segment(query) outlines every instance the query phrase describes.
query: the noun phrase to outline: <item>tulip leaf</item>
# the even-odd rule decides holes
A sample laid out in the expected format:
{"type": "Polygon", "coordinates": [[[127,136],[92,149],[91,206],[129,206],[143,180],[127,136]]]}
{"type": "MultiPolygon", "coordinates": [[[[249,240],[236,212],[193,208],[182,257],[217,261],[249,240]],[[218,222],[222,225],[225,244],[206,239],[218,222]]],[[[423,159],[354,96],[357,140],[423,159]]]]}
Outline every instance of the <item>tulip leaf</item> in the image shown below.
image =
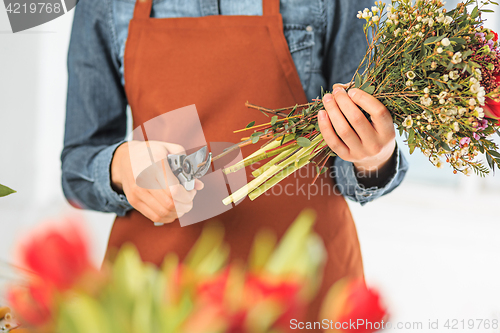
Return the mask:
{"type": "Polygon", "coordinates": [[[17,192],[6,186],[0,184],[0,197],[3,197],[12,194],[17,192]]]}

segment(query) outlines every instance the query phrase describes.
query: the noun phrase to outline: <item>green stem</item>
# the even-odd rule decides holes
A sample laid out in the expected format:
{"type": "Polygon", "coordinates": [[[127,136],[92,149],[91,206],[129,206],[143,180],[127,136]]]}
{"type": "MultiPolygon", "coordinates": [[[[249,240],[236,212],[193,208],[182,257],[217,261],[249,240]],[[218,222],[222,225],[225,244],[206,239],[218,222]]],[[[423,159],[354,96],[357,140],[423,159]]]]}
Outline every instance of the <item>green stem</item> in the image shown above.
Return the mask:
{"type": "Polygon", "coordinates": [[[268,181],[262,185],[257,188],[248,195],[250,200],[254,200],[266,192],[284,179],[286,178],[299,169],[303,167],[309,163],[311,159],[308,156],[301,159],[297,165],[293,164],[294,165],[290,165],[285,169],[284,169],[273,177],[268,181]]]}

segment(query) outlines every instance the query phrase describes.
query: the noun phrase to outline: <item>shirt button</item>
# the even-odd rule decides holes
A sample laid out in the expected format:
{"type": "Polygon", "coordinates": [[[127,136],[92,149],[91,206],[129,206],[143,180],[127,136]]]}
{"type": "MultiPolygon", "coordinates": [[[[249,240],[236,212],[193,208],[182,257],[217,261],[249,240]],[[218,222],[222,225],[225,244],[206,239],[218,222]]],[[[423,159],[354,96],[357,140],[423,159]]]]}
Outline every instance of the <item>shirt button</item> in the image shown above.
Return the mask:
{"type": "Polygon", "coordinates": [[[307,33],[308,32],[312,32],[313,31],[313,27],[310,25],[309,24],[306,28],[307,33]]]}

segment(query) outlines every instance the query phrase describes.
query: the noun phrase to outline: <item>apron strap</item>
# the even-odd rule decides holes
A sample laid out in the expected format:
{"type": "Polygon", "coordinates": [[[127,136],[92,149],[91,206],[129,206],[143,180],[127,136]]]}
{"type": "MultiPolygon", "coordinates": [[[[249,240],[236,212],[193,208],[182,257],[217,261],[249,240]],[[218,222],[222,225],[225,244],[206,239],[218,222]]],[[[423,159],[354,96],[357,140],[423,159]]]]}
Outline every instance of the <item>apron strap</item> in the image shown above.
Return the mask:
{"type": "Polygon", "coordinates": [[[134,18],[139,19],[145,19],[150,18],[152,6],[152,0],[136,0],[136,3],[134,13],[134,18]]]}
{"type": "Polygon", "coordinates": [[[280,14],[280,0],[263,0],[263,5],[262,3],[263,11],[263,16],[267,16],[276,15],[280,14]]]}

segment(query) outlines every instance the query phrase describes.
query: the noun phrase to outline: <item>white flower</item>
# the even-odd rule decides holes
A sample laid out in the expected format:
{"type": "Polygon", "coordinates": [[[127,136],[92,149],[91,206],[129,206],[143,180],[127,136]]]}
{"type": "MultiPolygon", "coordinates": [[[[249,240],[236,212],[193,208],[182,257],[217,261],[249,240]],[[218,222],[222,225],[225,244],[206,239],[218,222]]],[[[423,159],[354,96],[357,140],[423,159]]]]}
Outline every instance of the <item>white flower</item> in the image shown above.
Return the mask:
{"type": "Polygon", "coordinates": [[[458,122],[454,122],[453,125],[453,129],[456,133],[457,132],[460,130],[459,124],[458,122]]]}
{"type": "Polygon", "coordinates": [[[413,80],[416,76],[415,72],[413,71],[408,71],[406,74],[407,78],[411,80],[413,80]]]}
{"type": "Polygon", "coordinates": [[[429,27],[432,27],[434,24],[435,23],[433,19],[431,18],[430,18],[427,24],[428,24],[429,27]]]}
{"type": "Polygon", "coordinates": [[[441,104],[445,104],[446,102],[446,100],[444,99],[440,99],[439,102],[441,104]]]}
{"type": "MultiPolygon", "coordinates": [[[[461,108],[458,110],[459,116],[463,116],[467,111],[467,109],[465,108],[461,108]]],[[[458,122],[457,125],[458,127],[458,122]]]]}
{"type": "Polygon", "coordinates": [[[441,42],[442,45],[446,47],[450,45],[450,40],[447,38],[443,38],[441,42]]]}
{"type": "Polygon", "coordinates": [[[449,142],[453,139],[454,135],[455,134],[451,131],[447,133],[446,137],[448,142],[449,142]]]}
{"type": "Polygon", "coordinates": [[[433,103],[432,99],[428,97],[421,97],[421,99],[420,100],[422,105],[427,106],[431,106],[433,103]]]}
{"type": "Polygon", "coordinates": [[[475,106],[477,104],[475,99],[470,99],[469,102],[470,107],[471,106],[475,106]]]}
{"type": "Polygon", "coordinates": [[[436,69],[437,68],[437,64],[434,60],[431,64],[431,69],[436,69]]]}
{"type": "Polygon", "coordinates": [[[472,171],[470,167],[469,167],[465,169],[464,168],[463,173],[464,175],[468,176],[472,175],[472,171]]]}
{"type": "Polygon", "coordinates": [[[436,156],[431,156],[430,159],[431,162],[435,165],[440,161],[438,157],[436,156]]]}
{"type": "Polygon", "coordinates": [[[421,22],[422,21],[422,17],[420,16],[418,16],[417,19],[418,22],[421,22]]]}
{"type": "Polygon", "coordinates": [[[430,90],[427,86],[424,90],[425,95],[426,94],[429,94],[430,92],[430,90]]]}
{"type": "Polygon", "coordinates": [[[453,21],[453,18],[449,16],[446,16],[444,20],[444,24],[446,25],[450,25],[453,21]]]}
{"type": "Polygon", "coordinates": [[[409,80],[406,82],[406,86],[410,87],[411,86],[413,85],[413,81],[409,80]]]}
{"type": "Polygon", "coordinates": [[[373,16],[372,21],[374,22],[378,22],[379,20],[379,16],[373,16]]]}
{"type": "Polygon", "coordinates": [[[472,93],[477,94],[479,93],[481,87],[479,83],[476,83],[472,85],[471,88],[470,87],[472,93]]]}
{"type": "Polygon", "coordinates": [[[439,99],[443,99],[447,97],[448,93],[446,91],[442,91],[438,96],[439,99]]]}
{"type": "Polygon", "coordinates": [[[443,74],[443,79],[446,83],[449,79],[449,75],[445,74],[444,76],[443,74]]]}
{"type": "Polygon", "coordinates": [[[386,24],[390,26],[391,24],[392,26],[393,22],[391,19],[387,19],[386,22],[386,24]]]}
{"type": "Polygon", "coordinates": [[[399,34],[401,30],[400,28],[399,28],[394,31],[394,35],[396,38],[399,34]]]}
{"type": "Polygon", "coordinates": [[[476,107],[475,110],[475,114],[477,114],[477,118],[480,120],[482,120],[484,117],[484,109],[480,107],[476,107]]]}
{"type": "Polygon", "coordinates": [[[357,18],[360,19],[364,16],[361,16],[364,14],[360,11],[358,11],[357,18]]]}
{"type": "Polygon", "coordinates": [[[442,123],[446,123],[449,117],[446,115],[442,113],[441,112],[438,116],[438,117],[442,123]]]}
{"type": "Polygon", "coordinates": [[[451,71],[449,74],[449,78],[453,80],[455,80],[459,78],[459,72],[457,71],[451,71]]]}
{"type": "Polygon", "coordinates": [[[373,13],[377,13],[379,10],[379,8],[375,6],[372,6],[371,9],[373,13]]]}
{"type": "Polygon", "coordinates": [[[407,128],[411,128],[413,124],[413,121],[411,116],[407,116],[403,122],[403,126],[407,128]]]}
{"type": "Polygon", "coordinates": [[[452,61],[450,61],[454,64],[457,64],[462,62],[462,53],[460,52],[458,52],[454,54],[452,58],[452,61]]]}
{"type": "Polygon", "coordinates": [[[439,47],[438,46],[437,53],[440,54],[443,52],[443,48],[439,47]]]}
{"type": "Polygon", "coordinates": [[[432,152],[428,149],[427,149],[423,151],[423,153],[426,157],[430,157],[431,153],[432,152]]]}
{"type": "Polygon", "coordinates": [[[483,106],[485,105],[485,97],[483,96],[484,97],[479,97],[477,98],[480,105],[483,106]]]}
{"type": "Polygon", "coordinates": [[[432,128],[432,126],[430,124],[426,126],[427,131],[428,130],[431,130],[432,128]]]}
{"type": "Polygon", "coordinates": [[[444,16],[443,14],[439,14],[439,15],[436,19],[437,22],[440,23],[444,22],[444,16]]]}

